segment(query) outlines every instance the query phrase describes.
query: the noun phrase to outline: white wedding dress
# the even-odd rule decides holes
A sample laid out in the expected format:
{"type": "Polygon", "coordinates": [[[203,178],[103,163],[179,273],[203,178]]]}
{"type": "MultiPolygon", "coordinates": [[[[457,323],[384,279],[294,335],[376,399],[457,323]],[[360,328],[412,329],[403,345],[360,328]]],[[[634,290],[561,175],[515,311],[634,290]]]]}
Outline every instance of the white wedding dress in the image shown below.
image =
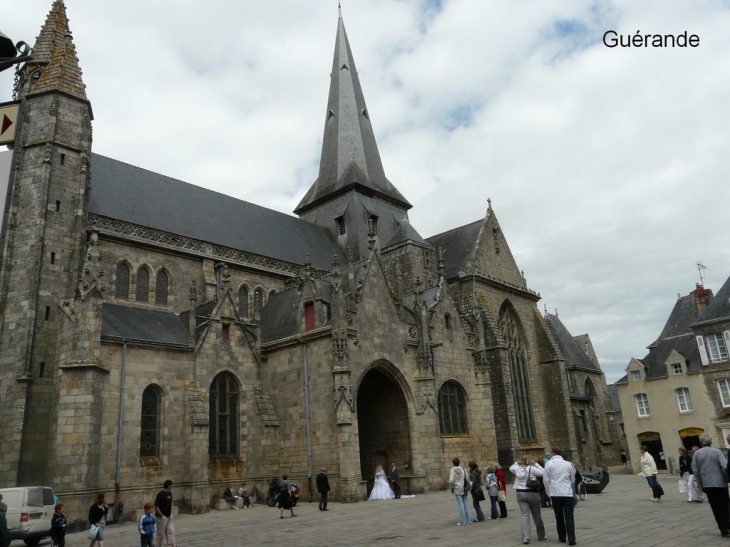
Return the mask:
{"type": "Polygon", "coordinates": [[[395,495],[390,486],[382,466],[378,466],[376,469],[375,480],[374,486],[368,500],[385,500],[394,499],[395,495]]]}

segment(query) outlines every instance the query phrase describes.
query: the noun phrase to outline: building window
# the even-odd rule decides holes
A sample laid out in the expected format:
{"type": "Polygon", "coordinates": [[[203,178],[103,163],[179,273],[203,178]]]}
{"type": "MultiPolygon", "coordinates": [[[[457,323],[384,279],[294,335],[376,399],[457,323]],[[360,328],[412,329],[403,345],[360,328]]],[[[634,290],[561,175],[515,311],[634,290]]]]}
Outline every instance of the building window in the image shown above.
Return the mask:
{"type": "Polygon", "coordinates": [[[675,363],[672,365],[673,369],[673,373],[676,374],[682,374],[683,370],[682,364],[680,363],[675,363]]]}
{"type": "Polygon", "coordinates": [[[305,331],[312,331],[315,327],[315,312],[313,303],[307,303],[305,306],[305,331]]]}
{"type": "Polygon", "coordinates": [[[117,267],[116,274],[116,279],[115,296],[118,298],[127,299],[129,296],[129,269],[127,265],[121,262],[117,267]]]}
{"type": "Polygon", "coordinates": [[[243,317],[248,317],[249,313],[248,291],[243,285],[239,290],[238,299],[239,316],[243,317]]]}
{"type": "Polygon", "coordinates": [[[444,319],[445,328],[446,330],[450,330],[450,316],[449,314],[445,314],[444,319]]]}
{"type": "Polygon", "coordinates": [[[346,226],[344,216],[340,216],[335,219],[335,223],[336,221],[338,235],[345,235],[346,233],[346,226]]]}
{"type": "Polygon", "coordinates": [[[714,334],[707,335],[706,339],[710,352],[710,358],[711,362],[716,362],[728,360],[728,352],[726,344],[722,334],[712,333],[714,334]]]}
{"type": "Polygon", "coordinates": [[[141,458],[154,457],[159,457],[160,419],[160,406],[161,398],[156,387],[151,385],[144,389],[142,397],[141,422],[140,455],[141,458]]]}
{"type": "Polygon", "coordinates": [[[233,455],[238,453],[238,390],[235,378],[229,373],[224,372],[216,376],[211,386],[209,404],[209,455],[233,455]]]}
{"type": "Polygon", "coordinates": [[[227,341],[231,340],[230,339],[230,325],[228,324],[223,324],[222,327],[222,340],[227,341]]]}
{"type": "Polygon", "coordinates": [[[683,387],[675,390],[678,402],[680,412],[689,412],[693,410],[689,389],[683,387]]]}
{"type": "Polygon", "coordinates": [[[445,382],[439,392],[439,411],[440,431],[442,435],[459,434],[468,434],[465,397],[463,389],[455,382],[445,382]]]}
{"type": "Polygon", "coordinates": [[[718,387],[723,407],[730,407],[730,379],[725,378],[718,380],[718,387]]]}
{"type": "Polygon", "coordinates": [[[513,311],[507,306],[503,306],[500,312],[499,325],[503,338],[507,344],[507,351],[509,358],[510,375],[513,387],[512,391],[515,408],[519,442],[536,442],[536,431],[532,405],[528,373],[527,354],[520,326],[513,311]]]}
{"type": "Polygon", "coordinates": [[[166,273],[162,270],[157,273],[156,279],[155,296],[155,300],[157,304],[168,304],[168,277],[166,273]]]}
{"type": "Polygon", "coordinates": [[[622,436],[626,436],[625,427],[624,423],[620,423],[620,431],[622,436]]]}
{"type": "Polygon", "coordinates": [[[632,381],[640,381],[641,379],[641,372],[636,370],[632,371],[631,372],[632,381]]]}
{"type": "Polygon", "coordinates": [[[372,231],[377,235],[378,216],[374,215],[370,215],[370,219],[372,227],[372,231]]]}
{"type": "Polygon", "coordinates": [[[635,395],[638,414],[639,417],[645,417],[650,416],[650,409],[647,395],[643,393],[635,395]]]}
{"type": "Polygon", "coordinates": [[[143,267],[138,270],[137,274],[136,287],[136,291],[135,295],[137,301],[142,302],[148,302],[149,294],[149,271],[143,267]]]}

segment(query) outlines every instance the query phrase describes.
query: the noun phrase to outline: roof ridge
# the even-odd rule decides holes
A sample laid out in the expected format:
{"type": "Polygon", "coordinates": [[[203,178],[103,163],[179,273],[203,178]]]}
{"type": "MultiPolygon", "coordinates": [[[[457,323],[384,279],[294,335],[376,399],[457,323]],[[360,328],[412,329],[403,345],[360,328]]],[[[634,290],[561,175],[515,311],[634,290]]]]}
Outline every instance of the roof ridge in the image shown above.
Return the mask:
{"type": "Polygon", "coordinates": [[[482,223],[486,217],[479,219],[451,229],[429,236],[425,238],[426,240],[430,239],[450,233],[478,223],[482,223]]]}

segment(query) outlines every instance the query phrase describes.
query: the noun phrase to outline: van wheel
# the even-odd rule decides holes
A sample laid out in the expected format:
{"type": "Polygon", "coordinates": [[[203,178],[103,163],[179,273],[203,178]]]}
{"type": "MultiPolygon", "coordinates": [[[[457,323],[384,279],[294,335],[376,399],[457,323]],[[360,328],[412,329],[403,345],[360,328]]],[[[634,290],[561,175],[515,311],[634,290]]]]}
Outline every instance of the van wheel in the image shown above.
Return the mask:
{"type": "Polygon", "coordinates": [[[37,538],[33,538],[25,539],[23,540],[26,545],[30,546],[34,546],[40,543],[40,542],[42,538],[38,537],[37,538]]]}

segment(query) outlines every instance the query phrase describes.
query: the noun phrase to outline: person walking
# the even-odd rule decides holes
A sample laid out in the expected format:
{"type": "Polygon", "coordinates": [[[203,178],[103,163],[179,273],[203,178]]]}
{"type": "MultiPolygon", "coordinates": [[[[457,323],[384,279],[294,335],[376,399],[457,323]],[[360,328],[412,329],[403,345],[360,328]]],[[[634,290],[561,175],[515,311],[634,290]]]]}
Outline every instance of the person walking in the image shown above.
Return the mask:
{"type": "Polygon", "coordinates": [[[283,513],[285,509],[290,510],[291,517],[297,517],[293,510],[293,506],[294,506],[290,491],[291,485],[288,480],[288,474],[282,474],[282,481],[279,482],[278,486],[280,490],[279,501],[278,506],[280,510],[280,518],[284,519],[283,513]]]}
{"type": "Polygon", "coordinates": [[[98,542],[99,547],[104,547],[104,534],[106,519],[108,512],[108,506],[105,502],[105,492],[101,492],[97,494],[94,502],[90,508],[88,517],[93,529],[95,526],[95,532],[92,537],[91,530],[89,534],[90,547],[93,547],[98,542]]]}
{"type": "Polygon", "coordinates": [[[682,446],[678,448],[679,456],[679,470],[681,478],[686,480],[687,486],[687,492],[688,498],[687,500],[690,504],[695,498],[695,483],[693,475],[693,471],[691,466],[692,458],[685,447],[682,446]]]}
{"type": "Polygon", "coordinates": [[[466,471],[460,465],[460,459],[456,456],[452,461],[453,466],[450,472],[449,479],[449,486],[456,499],[459,510],[460,516],[459,526],[466,526],[471,524],[471,516],[466,501],[468,494],[466,471]]]}
{"type": "Polygon", "coordinates": [[[328,511],[327,506],[327,499],[328,493],[331,489],[329,484],[328,477],[326,473],[326,469],[322,466],[321,471],[316,478],[317,489],[320,494],[321,498],[319,504],[319,511],[328,511]]]}
{"type": "Polygon", "coordinates": [[[550,459],[545,468],[543,478],[544,484],[551,501],[556,520],[556,524],[559,541],[564,543],[567,539],[569,545],[576,545],[574,517],[574,493],[575,477],[577,472],[572,463],[563,459],[560,447],[552,447],[550,459]]]}
{"type": "Polygon", "coordinates": [[[539,483],[539,478],[543,476],[544,468],[534,460],[530,461],[527,454],[523,454],[509,469],[515,476],[514,486],[517,502],[521,512],[521,536],[524,544],[529,544],[531,531],[530,516],[534,520],[539,540],[547,539],[541,515],[541,508],[540,489],[535,485],[539,483]]]}
{"type": "Polygon", "coordinates": [[[641,455],[640,460],[640,472],[637,474],[646,478],[649,485],[652,490],[652,496],[651,501],[656,502],[661,501],[661,496],[663,492],[657,481],[657,468],[653,456],[649,453],[646,445],[641,445],[640,450],[641,455]]]}
{"type": "MultiPolygon", "coordinates": [[[[692,479],[694,495],[693,502],[698,503],[704,503],[704,497],[703,493],[701,489],[698,485],[697,479],[694,475],[694,470],[693,472],[692,479]]],[[[699,446],[693,446],[689,452],[691,460],[700,448],[699,446]]]]}
{"type": "Polygon", "coordinates": [[[156,547],[162,547],[163,540],[167,540],[169,547],[176,547],[174,526],[172,513],[173,499],[172,491],[173,481],[168,479],[163,483],[163,488],[157,495],[154,502],[154,509],[156,517],[156,547]]]}
{"type": "Polygon", "coordinates": [[[622,464],[625,467],[623,468],[627,468],[627,456],[625,450],[622,448],[621,448],[619,453],[622,464]]]}
{"type": "Polygon", "coordinates": [[[391,462],[391,466],[390,479],[392,484],[392,488],[395,495],[395,499],[401,499],[401,487],[400,483],[399,472],[394,462],[391,462]]]}
{"type": "Polygon", "coordinates": [[[701,447],[694,455],[692,464],[695,477],[700,488],[706,495],[722,537],[730,539],[730,499],[727,486],[727,472],[728,460],[720,450],[711,446],[713,437],[707,433],[702,433],[699,437],[701,447]]]}

